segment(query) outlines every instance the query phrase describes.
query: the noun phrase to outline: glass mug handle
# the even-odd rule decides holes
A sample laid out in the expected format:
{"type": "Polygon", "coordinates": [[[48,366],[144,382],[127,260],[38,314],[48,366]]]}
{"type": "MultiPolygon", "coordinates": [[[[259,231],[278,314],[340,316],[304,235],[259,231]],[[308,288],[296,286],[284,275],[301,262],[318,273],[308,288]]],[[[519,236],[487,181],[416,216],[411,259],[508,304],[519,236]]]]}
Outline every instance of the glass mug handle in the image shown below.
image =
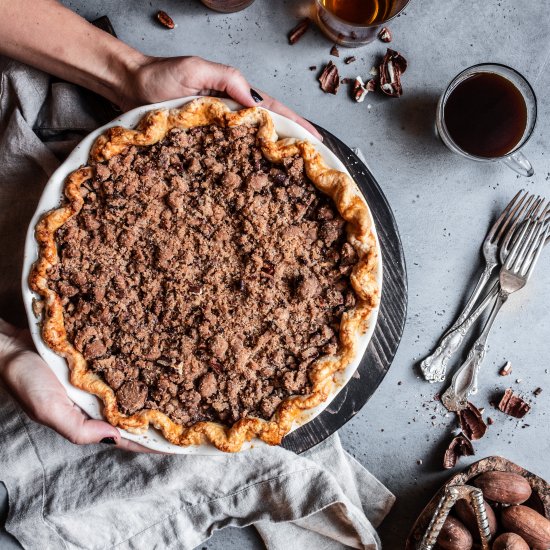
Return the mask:
{"type": "Polygon", "coordinates": [[[530,177],[534,175],[534,170],[531,164],[524,154],[518,151],[507,156],[502,159],[502,160],[506,165],[519,174],[526,177],[530,177]]]}

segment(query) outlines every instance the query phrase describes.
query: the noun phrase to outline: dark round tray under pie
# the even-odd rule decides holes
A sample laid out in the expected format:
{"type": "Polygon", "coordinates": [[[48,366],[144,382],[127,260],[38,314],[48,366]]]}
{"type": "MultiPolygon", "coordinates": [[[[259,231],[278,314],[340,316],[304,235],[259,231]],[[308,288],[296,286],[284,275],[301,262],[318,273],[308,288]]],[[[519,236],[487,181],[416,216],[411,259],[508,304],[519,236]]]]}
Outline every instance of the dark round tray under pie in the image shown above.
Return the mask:
{"type": "Polygon", "coordinates": [[[317,417],[284,438],[282,446],[297,453],[301,453],[321,442],[348,422],[365,404],[375,391],[388,371],[395,355],[403,332],[406,317],[407,299],[407,283],[405,261],[399,232],[391,209],[381,189],[369,170],[353,151],[337,138],[323,128],[317,127],[324,138],[324,144],[336,154],[344,164],[365,196],[373,216],[382,253],[383,279],[381,302],[377,323],[374,334],[355,374],[326,409],[317,417]]]}

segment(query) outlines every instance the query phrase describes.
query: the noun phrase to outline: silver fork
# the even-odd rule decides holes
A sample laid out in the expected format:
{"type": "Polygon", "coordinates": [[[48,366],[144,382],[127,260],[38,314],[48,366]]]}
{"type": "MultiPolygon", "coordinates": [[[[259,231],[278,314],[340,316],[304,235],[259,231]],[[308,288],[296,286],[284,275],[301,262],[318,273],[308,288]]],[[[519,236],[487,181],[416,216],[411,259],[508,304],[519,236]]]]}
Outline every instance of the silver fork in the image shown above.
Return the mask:
{"type": "Polygon", "coordinates": [[[420,365],[421,370],[426,380],[430,382],[440,382],[444,380],[449,359],[457,351],[469,329],[483,310],[476,310],[477,316],[473,318],[469,318],[470,313],[490,279],[493,271],[499,264],[498,254],[501,243],[515,232],[518,223],[524,219],[524,215],[535,199],[533,195],[528,195],[524,190],[520,190],[507,206],[488,232],[482,247],[485,263],[485,267],[468,301],[460,314],[453,324],[446,332],[434,352],[423,360],[420,365]]]}
{"type": "Polygon", "coordinates": [[[501,308],[511,294],[523,288],[526,284],[531,275],[550,232],[550,225],[546,218],[550,210],[550,206],[546,206],[544,212],[538,217],[525,223],[513,245],[499,275],[500,289],[488,320],[480,336],[476,341],[468,355],[466,360],[453,377],[450,386],[441,398],[444,405],[449,411],[458,411],[464,409],[467,405],[468,396],[477,391],[477,380],[481,364],[486,354],[488,335],[501,308]]]}

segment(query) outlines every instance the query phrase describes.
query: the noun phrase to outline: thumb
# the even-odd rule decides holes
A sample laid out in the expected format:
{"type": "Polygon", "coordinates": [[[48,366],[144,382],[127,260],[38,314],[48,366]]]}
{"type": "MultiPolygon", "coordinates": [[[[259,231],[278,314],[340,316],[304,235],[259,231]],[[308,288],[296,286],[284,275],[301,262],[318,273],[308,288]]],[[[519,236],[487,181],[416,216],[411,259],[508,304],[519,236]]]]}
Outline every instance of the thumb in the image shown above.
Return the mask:
{"type": "Polygon", "coordinates": [[[73,443],[79,445],[101,443],[109,443],[114,445],[119,443],[121,438],[120,434],[116,428],[104,421],[91,419],[79,408],[67,399],[61,402],[54,403],[45,411],[41,411],[37,416],[36,420],[52,429],[73,443]]]}

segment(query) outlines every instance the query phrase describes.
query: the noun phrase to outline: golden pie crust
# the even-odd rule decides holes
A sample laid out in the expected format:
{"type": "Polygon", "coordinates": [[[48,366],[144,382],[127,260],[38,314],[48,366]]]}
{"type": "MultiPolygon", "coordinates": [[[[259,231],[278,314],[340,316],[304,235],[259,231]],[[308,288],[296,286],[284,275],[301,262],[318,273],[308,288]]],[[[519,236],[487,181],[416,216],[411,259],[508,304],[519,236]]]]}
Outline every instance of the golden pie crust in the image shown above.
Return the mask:
{"type": "Polygon", "coordinates": [[[72,385],[99,397],[104,404],[103,415],[113,425],[133,433],[144,433],[151,425],[159,430],[170,443],[181,446],[198,445],[209,442],[224,452],[239,452],[243,443],[257,437],[270,445],[277,445],[290,430],[293,422],[301,413],[318,405],[328,398],[335,385],[334,375],[348,366],[356,355],[359,336],[366,332],[371,312],[378,306],[380,291],[377,280],[379,257],[368,208],[351,178],[345,173],[328,167],[315,147],[306,140],[288,138],[279,140],[269,111],[256,107],[232,112],[222,101],[212,98],[200,98],[192,101],[177,109],[157,109],[146,114],[135,128],[113,127],[97,138],[91,149],[88,165],[73,172],[67,177],[64,190],[66,200],[60,207],[44,215],[36,226],[36,239],[39,245],[39,256],[30,273],[29,287],[43,298],[42,338],[49,347],[67,360],[72,385]],[[357,299],[355,306],[342,314],[337,355],[322,356],[311,365],[309,373],[312,389],[310,395],[293,396],[283,401],[269,420],[246,416],[230,426],[210,421],[200,421],[187,428],[176,423],[159,410],[144,409],[129,416],[120,412],[114,390],[88,367],[87,361],[68,339],[64,324],[64,312],[60,297],[51,287],[47,272],[59,262],[55,236],[57,230],[80,211],[84,203],[79,187],[93,176],[95,164],[109,159],[132,146],[147,146],[157,143],[173,128],[185,129],[212,124],[227,127],[242,125],[257,127],[257,141],[265,157],[272,162],[280,163],[287,157],[299,155],[303,158],[307,176],[317,188],[332,199],[346,224],[348,242],[354,247],[358,258],[349,278],[357,299]]]}

